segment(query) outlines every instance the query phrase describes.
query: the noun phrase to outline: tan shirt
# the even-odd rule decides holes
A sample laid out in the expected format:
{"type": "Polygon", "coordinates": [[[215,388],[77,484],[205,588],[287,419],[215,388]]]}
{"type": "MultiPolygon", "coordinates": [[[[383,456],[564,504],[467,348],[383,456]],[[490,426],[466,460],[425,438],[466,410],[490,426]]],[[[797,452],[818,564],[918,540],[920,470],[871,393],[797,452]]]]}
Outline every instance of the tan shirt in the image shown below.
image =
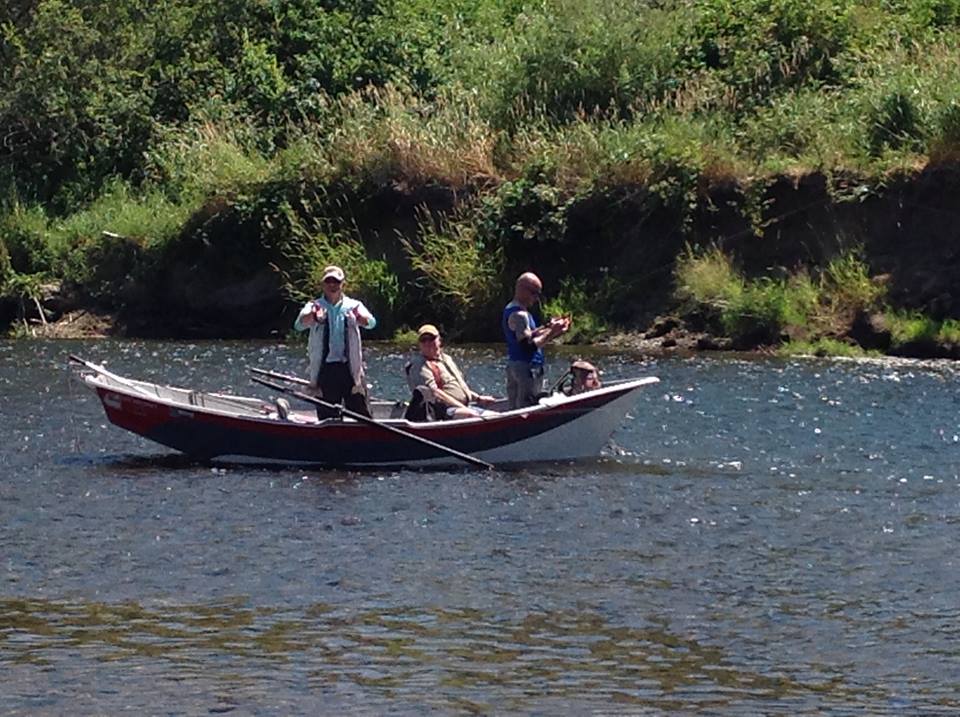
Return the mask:
{"type": "Polygon", "coordinates": [[[421,354],[417,354],[412,360],[408,380],[411,390],[415,390],[417,386],[425,386],[431,389],[439,388],[452,397],[466,404],[477,396],[468,386],[461,372],[452,358],[441,351],[438,360],[434,361],[428,359],[421,354]]]}

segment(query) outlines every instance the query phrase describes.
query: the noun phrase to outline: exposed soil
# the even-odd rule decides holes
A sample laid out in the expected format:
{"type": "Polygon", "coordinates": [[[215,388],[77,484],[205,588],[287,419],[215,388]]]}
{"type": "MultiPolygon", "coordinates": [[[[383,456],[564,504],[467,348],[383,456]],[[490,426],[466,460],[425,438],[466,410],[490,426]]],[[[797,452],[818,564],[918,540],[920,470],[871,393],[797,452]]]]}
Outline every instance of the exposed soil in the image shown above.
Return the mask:
{"type": "MultiPolygon", "coordinates": [[[[747,276],[782,275],[802,267],[815,270],[842,252],[859,247],[872,275],[882,277],[894,307],[919,311],[936,319],[960,318],[960,163],[931,166],[889,178],[881,186],[866,184],[855,177],[812,174],[771,179],[758,204],[733,180],[704,187],[691,225],[682,231],[677,216],[640,187],[623,187],[579,200],[569,211],[565,234],[547,241],[519,239],[506,248],[508,265],[503,281],[505,297],[517,271],[532,268],[543,276],[548,292],[567,276],[591,282],[612,278],[621,288],[617,301],[598,308],[610,322],[623,327],[621,342],[638,350],[720,350],[744,348],[673,319],[673,272],[676,259],[688,241],[701,245],[715,244],[732,256],[747,276]],[[763,207],[759,219],[749,220],[751,206],[763,207]]],[[[32,316],[31,330],[45,336],[248,337],[286,335],[296,308],[284,293],[283,283],[269,255],[248,256],[248,264],[237,261],[225,272],[223,255],[209,249],[221,240],[211,235],[208,243],[192,254],[187,241],[153,277],[153,285],[134,287],[116,315],[93,311],[80,300],[56,296],[43,303],[58,320],[44,328],[32,316]]],[[[370,246],[396,247],[395,231],[414,231],[418,206],[442,213],[457,205],[456,194],[437,188],[384,188],[358,201],[359,233],[370,246]]],[[[884,330],[874,317],[856,317],[844,338],[883,352],[884,330]]],[[[409,299],[382,322],[382,337],[401,324],[415,325],[422,316],[442,308],[409,299]]],[[[491,341],[499,338],[496,319],[463,327],[453,340],[491,341]]],[[[207,223],[208,232],[222,233],[225,248],[235,247],[240,232],[255,233],[254,221],[239,227],[226,220],[207,223]]],[[[917,345],[901,349],[918,356],[960,357],[956,346],[917,345]]],[[[411,271],[400,255],[376,253],[386,258],[405,290],[413,290],[411,271]]],[[[247,246],[253,246],[258,237],[246,236],[247,246]]]]}

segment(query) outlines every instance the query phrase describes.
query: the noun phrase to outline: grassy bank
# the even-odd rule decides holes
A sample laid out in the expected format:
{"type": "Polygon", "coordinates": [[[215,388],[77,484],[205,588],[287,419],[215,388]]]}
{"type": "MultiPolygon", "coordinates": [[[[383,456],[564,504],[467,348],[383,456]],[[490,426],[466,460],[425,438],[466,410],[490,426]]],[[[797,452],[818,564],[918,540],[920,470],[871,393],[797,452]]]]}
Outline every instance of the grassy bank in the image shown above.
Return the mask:
{"type": "MultiPolygon", "coordinates": [[[[332,260],[347,266],[354,292],[376,307],[386,334],[430,318],[464,339],[496,336],[495,314],[517,272],[531,267],[543,274],[553,299],[546,309],[577,315],[575,340],[591,341],[613,328],[643,328],[664,311],[701,312],[710,330],[739,342],[831,346],[862,313],[883,313],[890,327],[892,349],[949,336],[960,309],[898,282],[867,301],[858,293],[901,261],[869,217],[885,217],[905,194],[960,158],[960,4],[954,0],[882,2],[548,2],[394,0],[380,3],[297,0],[279,5],[250,0],[157,3],[38,1],[0,9],[0,126],[8,127],[0,191],[0,319],[16,327],[44,301],[52,313],[80,306],[115,313],[129,333],[167,335],[255,335],[286,325],[291,304],[316,290],[318,270],[332,260]],[[731,263],[724,296],[701,296],[688,275],[719,270],[724,255],[731,263]]],[[[911,224],[931,240],[921,250],[935,268],[949,229],[911,224]]],[[[946,178],[938,190],[949,197],[954,180],[946,178]]]]}

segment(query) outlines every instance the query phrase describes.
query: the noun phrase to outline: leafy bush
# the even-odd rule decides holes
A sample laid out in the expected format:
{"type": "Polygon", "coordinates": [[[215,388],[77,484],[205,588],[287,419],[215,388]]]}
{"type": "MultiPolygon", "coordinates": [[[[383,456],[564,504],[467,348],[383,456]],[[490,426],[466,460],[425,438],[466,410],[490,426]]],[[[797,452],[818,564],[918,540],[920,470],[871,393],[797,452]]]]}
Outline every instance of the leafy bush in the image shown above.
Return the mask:
{"type": "Polygon", "coordinates": [[[930,149],[931,158],[936,160],[945,161],[960,159],[960,95],[957,98],[944,105],[938,112],[934,122],[935,126],[935,134],[930,149]]]}
{"type": "Polygon", "coordinates": [[[608,327],[601,316],[596,313],[596,307],[608,305],[604,298],[613,292],[610,278],[597,286],[591,286],[589,291],[587,281],[568,277],[561,280],[559,289],[554,297],[545,302],[542,309],[545,318],[566,316],[571,318],[571,329],[562,337],[561,341],[571,343],[588,343],[596,340],[608,331],[608,327]]]}
{"type": "Polygon", "coordinates": [[[1,236],[0,238],[0,295],[5,295],[7,283],[14,274],[6,245],[1,236]]]}
{"type": "Polygon", "coordinates": [[[270,177],[271,165],[256,149],[256,130],[249,122],[234,118],[228,118],[218,123],[204,121],[184,127],[168,128],[158,132],[158,140],[145,154],[144,174],[150,181],[151,186],[160,188],[177,203],[193,205],[212,195],[221,195],[237,192],[248,186],[264,182],[270,177]]]}
{"type": "Polygon", "coordinates": [[[734,268],[732,260],[717,247],[699,251],[689,247],[678,260],[675,275],[675,294],[686,313],[700,313],[715,328],[723,331],[736,341],[747,343],[776,343],[787,328],[829,333],[839,333],[846,329],[857,313],[878,308],[884,295],[884,288],[871,280],[866,267],[856,253],[843,254],[830,262],[818,281],[814,282],[805,271],[799,271],[784,279],[762,278],[748,281],[734,268]]]}
{"type": "Polygon", "coordinates": [[[5,253],[11,269],[20,273],[29,274],[52,271],[55,264],[55,253],[49,239],[51,232],[45,212],[38,206],[27,208],[17,202],[9,213],[0,215],[0,235],[5,246],[5,253]]]}
{"type": "Polygon", "coordinates": [[[479,219],[482,234],[491,238],[493,246],[519,246],[534,243],[539,247],[561,243],[566,230],[566,214],[569,199],[556,187],[541,177],[519,179],[504,183],[491,195],[485,196],[479,219]]]}
{"type": "Polygon", "coordinates": [[[721,309],[739,301],[746,289],[744,281],[734,266],[731,259],[716,246],[702,251],[688,245],[677,261],[675,272],[675,292],[678,299],[690,309],[705,307],[721,309]]]}
{"type": "Polygon", "coordinates": [[[676,37],[683,26],[674,22],[672,13],[649,6],[619,3],[612,0],[594,0],[588,3],[561,0],[538,7],[527,6],[510,29],[492,42],[469,48],[464,55],[462,74],[470,85],[481,88],[485,110],[496,126],[513,130],[535,118],[543,118],[550,122],[568,122],[580,114],[609,113],[615,116],[629,116],[638,104],[651,104],[664,95],[674,84],[673,72],[676,65],[676,37]]]}
{"type": "Polygon", "coordinates": [[[890,327],[894,347],[916,342],[960,344],[960,322],[953,319],[937,320],[915,311],[891,311],[884,312],[885,320],[890,327]]]}
{"type": "Polygon", "coordinates": [[[788,0],[727,0],[695,3],[690,41],[684,49],[685,61],[691,67],[717,74],[729,91],[722,101],[724,105],[737,111],[763,104],[777,88],[807,84],[816,85],[836,80],[836,72],[832,59],[846,47],[853,37],[852,3],[821,0],[799,3],[788,0]]]}
{"type": "Polygon", "coordinates": [[[458,189],[494,179],[497,174],[493,161],[495,136],[488,124],[479,116],[474,98],[468,95],[447,93],[435,96],[429,103],[407,91],[391,85],[384,88],[349,94],[338,100],[335,107],[338,118],[325,143],[325,151],[340,174],[362,182],[381,184],[391,180],[417,185],[440,183],[458,189]]]}

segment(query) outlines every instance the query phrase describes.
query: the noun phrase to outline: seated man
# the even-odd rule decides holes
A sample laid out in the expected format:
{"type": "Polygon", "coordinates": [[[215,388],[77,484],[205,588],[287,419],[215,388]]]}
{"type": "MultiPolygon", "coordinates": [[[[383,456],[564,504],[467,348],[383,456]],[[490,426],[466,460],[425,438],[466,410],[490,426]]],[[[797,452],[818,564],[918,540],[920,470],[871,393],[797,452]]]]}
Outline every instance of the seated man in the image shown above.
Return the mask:
{"type": "Polygon", "coordinates": [[[473,403],[488,405],[497,401],[494,397],[476,393],[468,386],[461,372],[451,357],[442,351],[442,342],[438,329],[431,324],[425,324],[418,329],[419,354],[413,358],[407,371],[408,383],[413,391],[423,391],[426,395],[426,401],[434,406],[436,415],[442,419],[475,417],[482,414],[483,410],[467,404],[473,403]]]}
{"type": "Polygon", "coordinates": [[[571,364],[570,371],[572,378],[570,396],[601,387],[598,371],[594,365],[584,360],[576,360],[571,364]]]}

